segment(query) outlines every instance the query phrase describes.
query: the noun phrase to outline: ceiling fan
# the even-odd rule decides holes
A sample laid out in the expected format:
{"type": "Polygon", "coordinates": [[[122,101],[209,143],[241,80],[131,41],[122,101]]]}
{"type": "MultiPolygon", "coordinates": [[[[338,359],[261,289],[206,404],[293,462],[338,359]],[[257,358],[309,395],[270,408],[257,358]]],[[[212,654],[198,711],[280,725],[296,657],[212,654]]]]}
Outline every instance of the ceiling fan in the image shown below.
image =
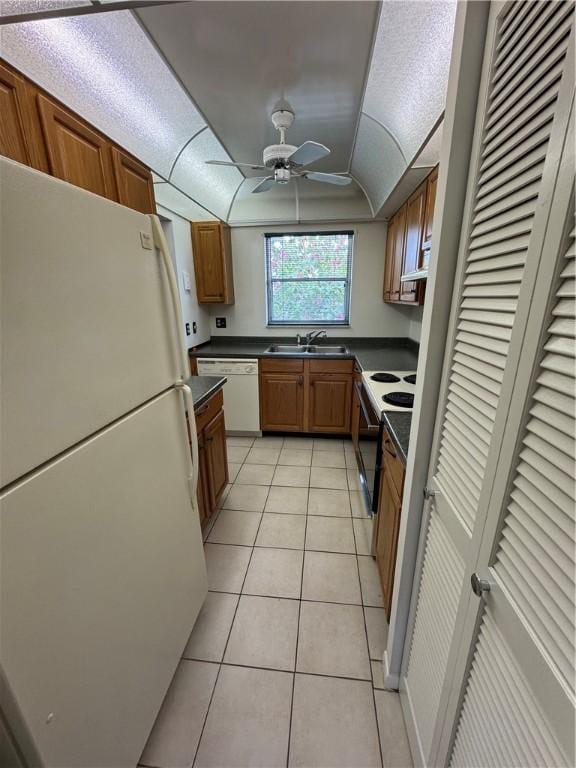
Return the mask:
{"type": "Polygon", "coordinates": [[[313,181],[341,186],[347,185],[352,182],[352,178],[343,175],[305,170],[305,167],[317,161],[330,154],[330,149],[319,143],[312,141],[306,141],[298,147],[285,143],[285,137],[286,131],[291,125],[294,119],[294,113],[289,110],[278,110],[272,113],[271,118],[273,124],[280,134],[280,143],[265,147],[263,154],[263,164],[240,163],[229,161],[208,160],[207,164],[250,168],[254,170],[260,169],[273,171],[273,175],[262,177],[256,177],[262,180],[252,189],[252,193],[259,193],[267,191],[277,184],[286,184],[293,178],[303,178],[313,181]]]}

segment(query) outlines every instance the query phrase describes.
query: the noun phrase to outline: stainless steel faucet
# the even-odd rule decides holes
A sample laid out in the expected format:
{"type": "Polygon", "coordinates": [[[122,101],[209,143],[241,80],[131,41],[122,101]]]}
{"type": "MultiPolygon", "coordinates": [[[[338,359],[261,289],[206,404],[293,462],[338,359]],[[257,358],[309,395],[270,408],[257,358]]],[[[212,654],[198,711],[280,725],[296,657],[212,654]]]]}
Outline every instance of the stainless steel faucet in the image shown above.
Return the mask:
{"type": "Polygon", "coordinates": [[[316,331],[312,331],[307,333],[305,337],[306,344],[310,344],[314,341],[316,341],[321,338],[327,338],[327,332],[324,330],[320,330],[316,331]]]}

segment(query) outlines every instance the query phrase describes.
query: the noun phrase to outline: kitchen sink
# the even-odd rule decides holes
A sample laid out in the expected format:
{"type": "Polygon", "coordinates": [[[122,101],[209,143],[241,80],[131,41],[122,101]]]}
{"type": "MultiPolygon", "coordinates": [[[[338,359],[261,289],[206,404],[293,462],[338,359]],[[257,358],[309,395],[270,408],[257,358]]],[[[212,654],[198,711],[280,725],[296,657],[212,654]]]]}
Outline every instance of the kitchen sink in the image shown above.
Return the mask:
{"type": "Polygon", "coordinates": [[[348,354],[348,350],[346,346],[336,345],[332,346],[326,345],[299,345],[295,344],[289,345],[282,345],[276,344],[270,346],[265,352],[275,354],[287,354],[300,355],[307,354],[330,355],[344,355],[348,354]]]}
{"type": "Polygon", "coordinates": [[[347,347],[339,345],[334,346],[324,345],[307,345],[306,352],[310,354],[323,354],[327,355],[342,354],[344,355],[349,353],[347,347]]]}
{"type": "Polygon", "coordinates": [[[299,345],[293,344],[291,345],[271,345],[266,351],[267,353],[288,354],[293,354],[297,355],[306,353],[309,348],[307,345],[299,345]]]}

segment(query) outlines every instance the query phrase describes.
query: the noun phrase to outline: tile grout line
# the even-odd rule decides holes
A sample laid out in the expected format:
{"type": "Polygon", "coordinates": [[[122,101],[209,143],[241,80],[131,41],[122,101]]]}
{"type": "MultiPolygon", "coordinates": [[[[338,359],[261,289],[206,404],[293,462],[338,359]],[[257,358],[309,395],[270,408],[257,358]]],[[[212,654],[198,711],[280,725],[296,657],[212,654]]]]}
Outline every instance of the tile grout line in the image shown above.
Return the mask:
{"type": "MultiPolygon", "coordinates": [[[[195,766],[208,718],[220,676],[221,671],[224,664],[224,660],[237,613],[240,603],[242,593],[252,558],[254,549],[254,544],[251,549],[250,555],[238,597],[234,613],[223,651],[221,660],[215,680],[210,699],[203,722],[202,727],[195,751],[192,763],[191,768],[195,766]]],[[[254,540],[256,540],[261,524],[263,517],[262,512],[254,540]]]]}
{"type": "Polygon", "coordinates": [[[294,704],[295,684],[297,669],[297,665],[299,642],[299,637],[300,621],[302,604],[303,584],[304,570],[306,555],[306,540],[308,520],[308,516],[310,493],[310,486],[308,486],[306,509],[306,519],[304,533],[304,539],[302,551],[302,561],[300,585],[300,595],[298,607],[296,642],[292,688],[289,723],[288,740],[286,760],[286,766],[289,768],[292,732],[293,712],[294,704]]]}
{"type": "MultiPolygon", "coordinates": [[[[370,649],[367,626],[364,599],[362,592],[359,561],[359,556],[358,551],[356,553],[356,561],[361,593],[362,607],[362,612],[364,624],[368,661],[370,669],[370,676],[373,704],[376,730],[380,755],[380,762],[383,767],[383,762],[382,741],[380,731],[374,684],[372,665],[372,660],[370,654],[370,649]]],[[[353,525],[353,533],[356,546],[356,551],[358,549],[355,530],[353,525]]]]}

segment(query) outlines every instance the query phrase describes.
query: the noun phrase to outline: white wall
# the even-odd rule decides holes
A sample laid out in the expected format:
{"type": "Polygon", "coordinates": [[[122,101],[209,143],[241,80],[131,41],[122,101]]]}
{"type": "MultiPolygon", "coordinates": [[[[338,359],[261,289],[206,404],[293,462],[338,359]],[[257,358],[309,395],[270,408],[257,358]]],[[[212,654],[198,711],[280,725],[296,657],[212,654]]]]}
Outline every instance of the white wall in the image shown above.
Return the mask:
{"type": "Polygon", "coordinates": [[[252,336],[275,335],[294,336],[298,329],[292,328],[266,328],[266,305],[264,233],[277,232],[332,230],[355,230],[354,245],[350,328],[329,328],[329,336],[406,337],[410,335],[411,318],[414,308],[398,307],[384,303],[382,297],[386,236],[387,226],[382,221],[373,223],[339,224],[289,225],[258,227],[232,227],[232,246],[235,292],[236,300],[234,306],[211,307],[211,335],[252,336]],[[227,317],[227,328],[216,329],[215,317],[227,317]]]}
{"type": "Polygon", "coordinates": [[[415,307],[410,310],[410,321],[408,333],[409,338],[418,343],[420,342],[422,327],[422,321],[424,306],[415,307]]]}
{"type": "Polygon", "coordinates": [[[161,218],[176,269],[184,324],[189,323],[190,329],[190,335],[186,336],[184,328],[186,344],[188,348],[208,341],[210,337],[210,316],[206,308],[198,304],[195,284],[191,237],[190,222],[158,204],[157,209],[158,214],[161,218]],[[184,270],[190,277],[190,291],[184,290],[183,275],[184,270]],[[193,325],[194,321],[197,325],[196,333],[193,332],[193,325]]]}

